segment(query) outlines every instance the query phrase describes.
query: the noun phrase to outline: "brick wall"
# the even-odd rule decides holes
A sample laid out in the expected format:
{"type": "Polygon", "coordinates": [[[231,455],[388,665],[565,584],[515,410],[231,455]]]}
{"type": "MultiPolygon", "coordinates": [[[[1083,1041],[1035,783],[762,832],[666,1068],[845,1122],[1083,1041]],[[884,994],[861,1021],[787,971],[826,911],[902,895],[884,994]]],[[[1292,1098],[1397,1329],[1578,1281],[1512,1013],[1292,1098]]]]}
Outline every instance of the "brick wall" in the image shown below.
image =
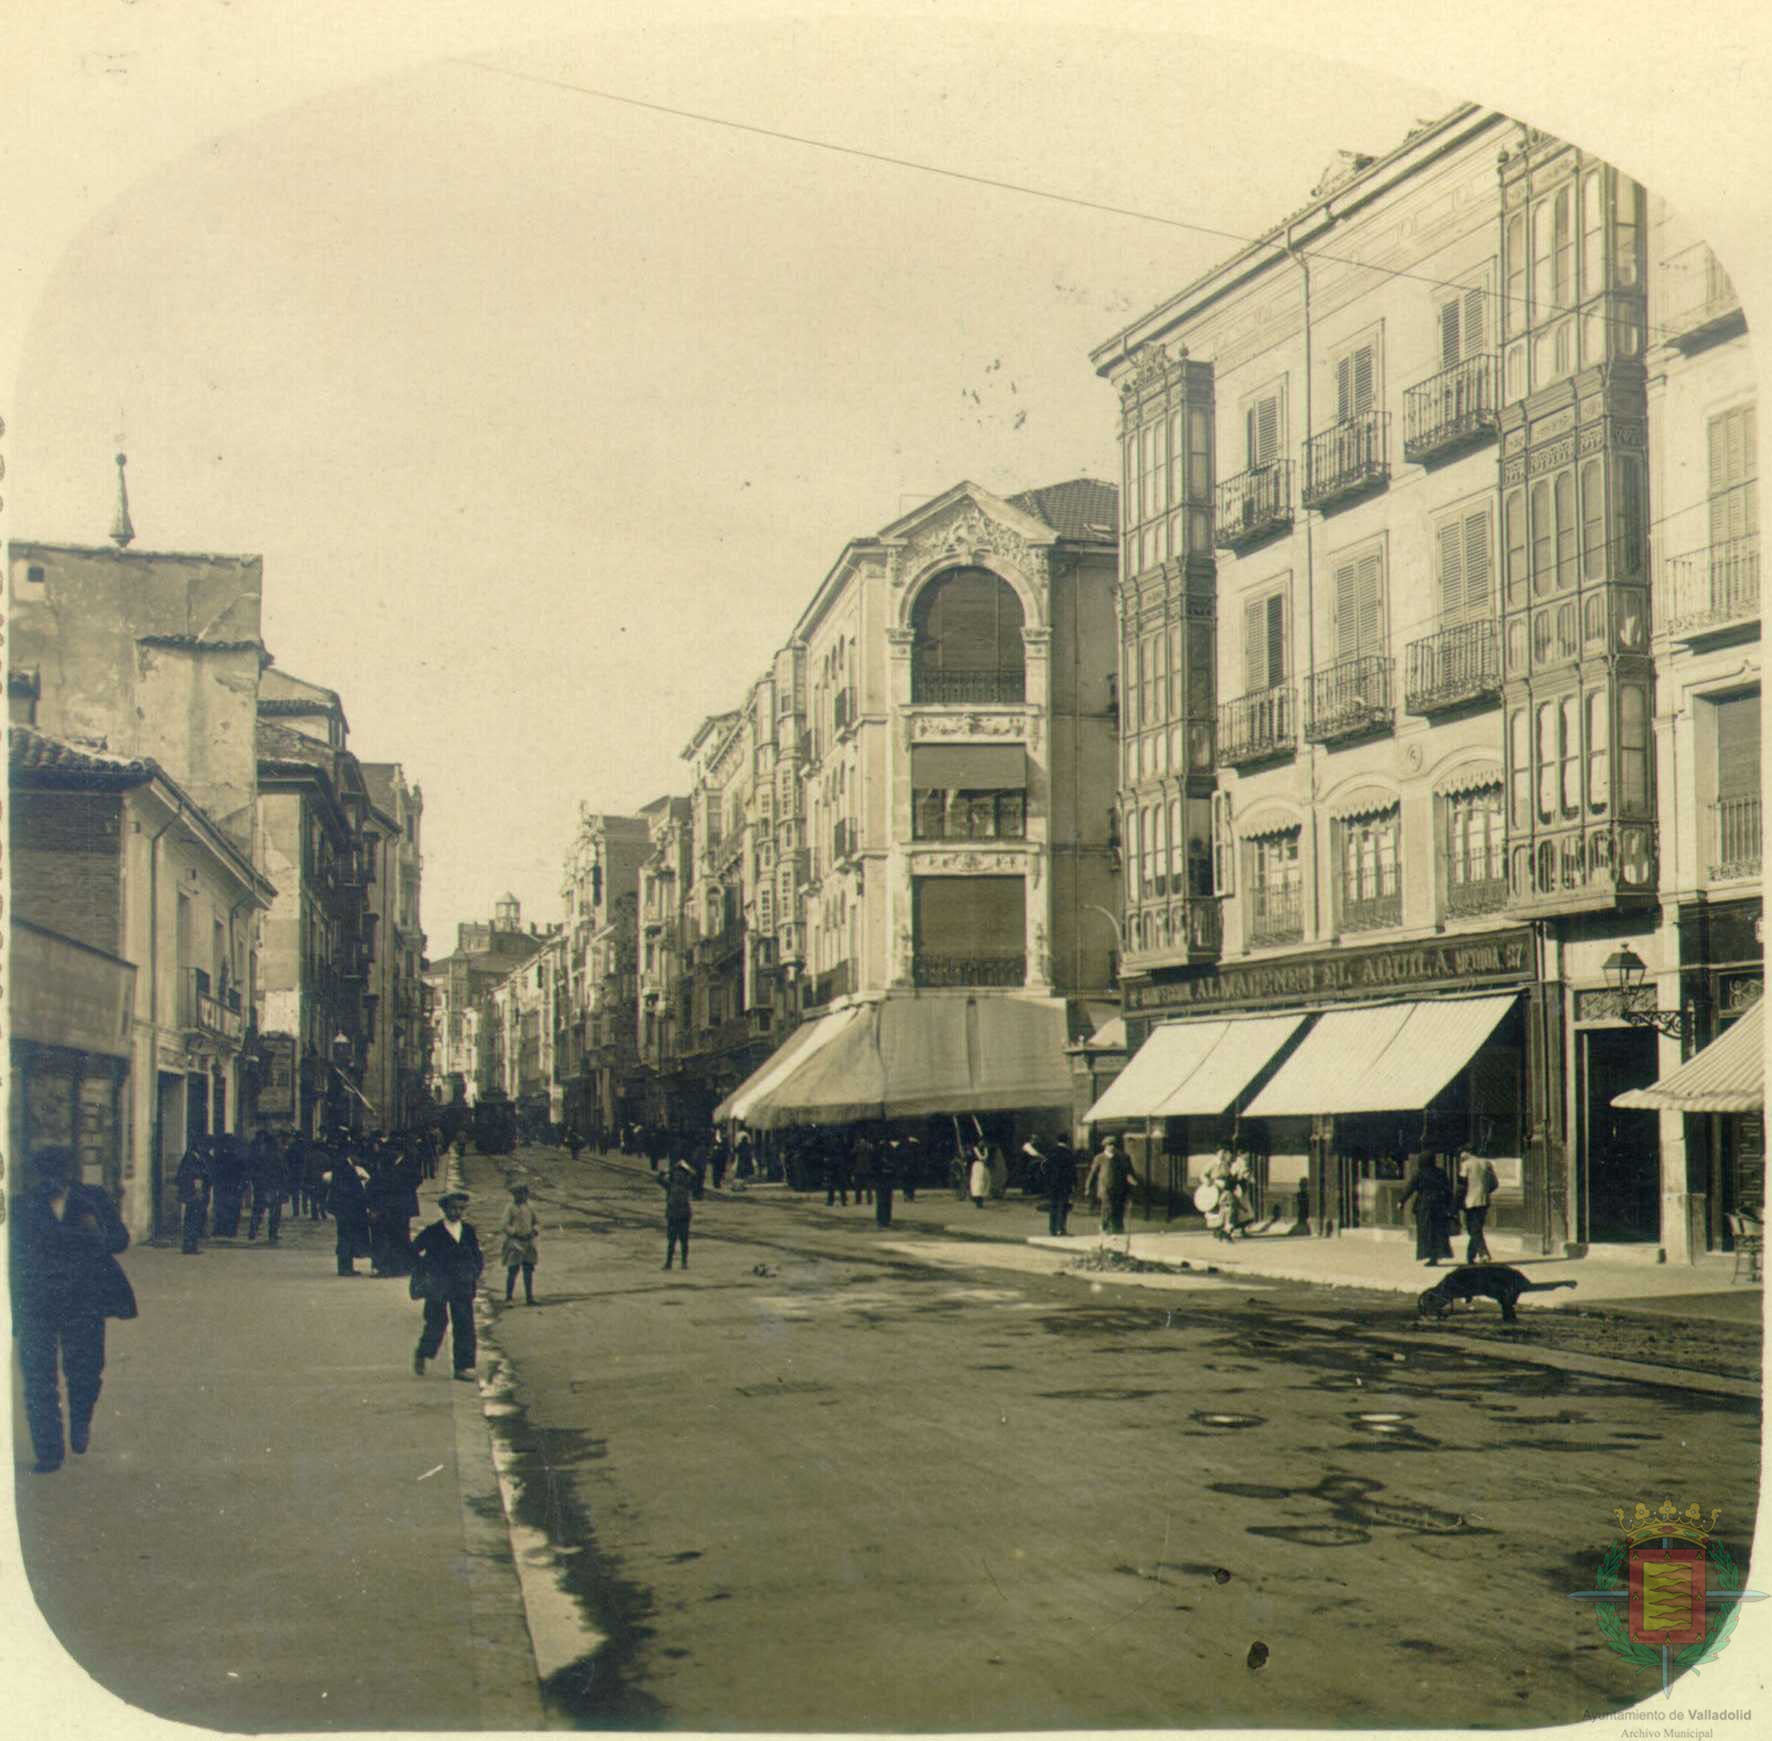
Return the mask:
{"type": "Polygon", "coordinates": [[[114,954],[122,953],[121,825],[124,800],[116,793],[43,792],[26,790],[14,793],[10,822],[14,911],[19,917],[70,938],[114,954]]]}

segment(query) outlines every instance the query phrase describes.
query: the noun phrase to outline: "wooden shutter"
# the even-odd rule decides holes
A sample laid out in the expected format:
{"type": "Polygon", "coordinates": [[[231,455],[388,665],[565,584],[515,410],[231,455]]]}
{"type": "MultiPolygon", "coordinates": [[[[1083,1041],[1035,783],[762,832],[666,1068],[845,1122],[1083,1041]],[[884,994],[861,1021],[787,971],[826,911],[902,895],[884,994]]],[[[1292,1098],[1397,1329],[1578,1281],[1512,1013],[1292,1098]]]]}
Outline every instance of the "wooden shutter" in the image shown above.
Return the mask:
{"type": "Polygon", "coordinates": [[[1468,615],[1477,616],[1487,614],[1493,586],[1492,528],[1489,511],[1486,507],[1464,517],[1462,529],[1464,584],[1464,605],[1468,615]]]}
{"type": "Polygon", "coordinates": [[[1375,394],[1376,366],[1375,348],[1371,345],[1364,345],[1338,360],[1336,365],[1337,421],[1346,421],[1371,408],[1375,394]]]}
{"type": "Polygon", "coordinates": [[[1464,289],[1445,298],[1438,306],[1441,368],[1450,368],[1465,359],[1480,354],[1486,339],[1485,291],[1479,286],[1464,289]]]}
{"type": "Polygon", "coordinates": [[[1275,394],[1261,398],[1248,407],[1246,414],[1246,440],[1247,462],[1249,469],[1256,470],[1271,464],[1278,455],[1280,443],[1279,428],[1279,397],[1275,394]]]}
{"type": "Polygon", "coordinates": [[[1722,799],[1758,796],[1760,792],[1761,706],[1760,696],[1756,693],[1748,696],[1733,697],[1715,704],[1717,760],[1717,796],[1722,799]]]}
{"type": "Polygon", "coordinates": [[[1266,600],[1266,662],[1267,686],[1272,687],[1285,681],[1287,674],[1287,663],[1285,641],[1285,595],[1276,592],[1266,600]]]}
{"type": "Polygon", "coordinates": [[[1464,602],[1463,547],[1461,523],[1456,519],[1448,519],[1438,527],[1436,542],[1436,555],[1438,570],[1439,607],[1443,621],[1451,621],[1461,612],[1464,602]]]}
{"type": "Polygon", "coordinates": [[[1245,665],[1245,694],[1251,694],[1266,689],[1269,685],[1267,660],[1266,601],[1256,600],[1245,603],[1244,643],[1245,665]]]}
{"type": "Polygon", "coordinates": [[[1757,436],[1754,406],[1733,409],[1709,420],[1709,483],[1711,544],[1715,546],[1757,531],[1757,436]]]}
{"type": "Polygon", "coordinates": [[[1336,565],[1334,593],[1337,657],[1343,659],[1381,651],[1382,606],[1381,555],[1374,551],[1336,565]]]}

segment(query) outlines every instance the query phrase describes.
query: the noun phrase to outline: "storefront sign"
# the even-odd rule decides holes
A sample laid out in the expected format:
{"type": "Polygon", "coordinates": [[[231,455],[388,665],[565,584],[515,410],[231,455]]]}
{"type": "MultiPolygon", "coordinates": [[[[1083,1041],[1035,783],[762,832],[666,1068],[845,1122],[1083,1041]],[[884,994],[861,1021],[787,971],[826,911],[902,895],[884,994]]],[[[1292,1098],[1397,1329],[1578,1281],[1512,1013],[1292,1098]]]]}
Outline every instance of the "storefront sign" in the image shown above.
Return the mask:
{"type": "Polygon", "coordinates": [[[1165,983],[1138,980],[1123,986],[1123,1006],[1127,1013],[1225,1007],[1234,1005],[1367,998],[1391,993],[1531,979],[1534,969],[1532,938],[1528,927],[1463,939],[1403,944],[1364,950],[1340,950],[1324,954],[1221,969],[1165,983]]]}
{"type": "Polygon", "coordinates": [[[296,1112],[295,1077],[295,1042],[292,1036],[266,1035],[260,1037],[258,1044],[262,1067],[256,1110],[261,1118],[283,1117],[293,1119],[296,1112]]]}

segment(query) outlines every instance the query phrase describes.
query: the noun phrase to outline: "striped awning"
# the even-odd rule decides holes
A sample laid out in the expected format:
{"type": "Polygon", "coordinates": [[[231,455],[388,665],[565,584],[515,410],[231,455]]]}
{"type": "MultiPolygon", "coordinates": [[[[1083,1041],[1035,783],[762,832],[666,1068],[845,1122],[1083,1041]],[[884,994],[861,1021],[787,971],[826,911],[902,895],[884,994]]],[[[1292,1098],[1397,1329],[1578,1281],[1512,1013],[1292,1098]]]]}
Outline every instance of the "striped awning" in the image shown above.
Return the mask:
{"type": "Polygon", "coordinates": [[[1623,1108],[1694,1113],[1740,1114],[1764,1109],[1764,1002],[1757,1003],[1693,1057],[1654,1084],[1615,1096],[1611,1104],[1623,1108]]]}
{"type": "Polygon", "coordinates": [[[1227,1111],[1306,1019],[1302,1012],[1279,1016],[1232,1020],[1191,1020],[1164,1024],[1154,1029],[1136,1056],[1085,1116],[1085,1123],[1183,1116],[1215,1116],[1227,1111]]]}
{"type": "Polygon", "coordinates": [[[1517,993],[1481,997],[1410,1002],[1325,1012],[1298,1048],[1244,1112],[1249,1116],[1299,1116],[1416,1110],[1427,1107],[1471,1061],[1515,1003],[1517,993]]]}

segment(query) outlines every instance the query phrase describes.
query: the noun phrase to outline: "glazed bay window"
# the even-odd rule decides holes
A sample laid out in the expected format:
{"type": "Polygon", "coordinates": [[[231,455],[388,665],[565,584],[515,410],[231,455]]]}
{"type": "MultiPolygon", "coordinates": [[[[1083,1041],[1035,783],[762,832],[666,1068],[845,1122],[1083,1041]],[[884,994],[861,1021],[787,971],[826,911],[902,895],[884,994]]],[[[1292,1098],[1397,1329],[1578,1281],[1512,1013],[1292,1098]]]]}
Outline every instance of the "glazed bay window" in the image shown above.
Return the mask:
{"type": "Polygon", "coordinates": [[[1025,839],[1026,796],[1023,790],[946,790],[939,788],[915,789],[913,838],[920,840],[1002,839],[1019,841],[1025,839]]]}
{"type": "Polygon", "coordinates": [[[1303,937],[1303,882],[1300,855],[1301,832],[1297,827],[1254,837],[1246,842],[1248,925],[1248,945],[1253,948],[1297,942],[1303,937]]]}
{"type": "Polygon", "coordinates": [[[1506,857],[1503,789],[1499,779],[1491,784],[1448,794],[1441,799],[1441,851],[1445,915],[1450,918],[1466,918],[1499,910],[1506,901],[1506,857]]]}
{"type": "Polygon", "coordinates": [[[1133,375],[1122,384],[1122,506],[1123,574],[1133,576],[1189,554],[1210,554],[1213,469],[1211,367],[1178,359],[1172,362],[1161,345],[1147,346],[1133,375]]]}
{"type": "Polygon", "coordinates": [[[1337,883],[1339,927],[1344,933],[1395,927],[1401,923],[1400,852],[1400,808],[1394,807],[1373,814],[1344,818],[1338,824],[1338,868],[1337,883]]]}

